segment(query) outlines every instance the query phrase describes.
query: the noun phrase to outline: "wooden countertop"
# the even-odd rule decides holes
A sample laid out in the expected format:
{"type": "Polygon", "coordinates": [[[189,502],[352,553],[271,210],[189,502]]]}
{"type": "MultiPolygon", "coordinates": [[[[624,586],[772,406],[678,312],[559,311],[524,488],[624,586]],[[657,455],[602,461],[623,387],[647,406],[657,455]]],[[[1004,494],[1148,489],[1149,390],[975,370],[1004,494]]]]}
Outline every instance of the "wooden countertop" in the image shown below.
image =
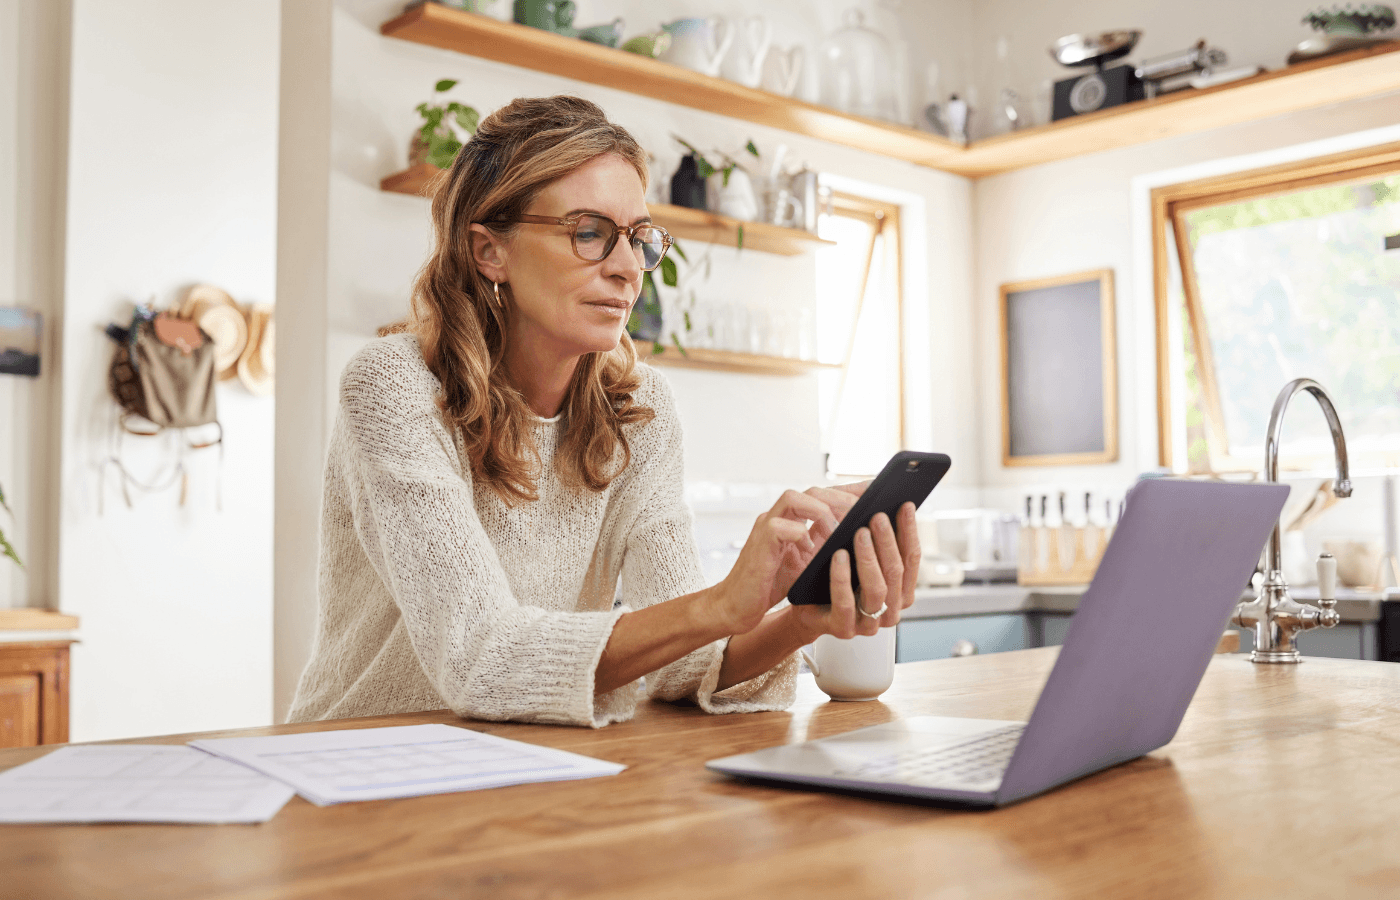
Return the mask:
{"type": "MultiPolygon", "coordinates": [[[[1216,656],[1174,742],[1151,755],[1006,809],[981,813],[741,783],[704,770],[707,759],[917,714],[1026,718],[1057,651],[1045,649],[899,665],[894,687],[878,703],[828,703],[805,675],[792,712],[711,717],[691,708],[643,703],[634,721],[599,730],[467,722],[437,713],[227,732],[245,734],[444,721],[625,763],[631,768],[613,778],[317,808],[296,797],[271,822],[257,826],[0,826],[0,897],[276,898],[533,897],[654,898],[680,896],[844,898],[969,897],[1369,897],[1400,891],[1400,665],[1312,658],[1297,666],[1254,666],[1241,656],[1216,656]]],[[[42,754],[31,749],[0,752],[0,770],[42,754]]]]}

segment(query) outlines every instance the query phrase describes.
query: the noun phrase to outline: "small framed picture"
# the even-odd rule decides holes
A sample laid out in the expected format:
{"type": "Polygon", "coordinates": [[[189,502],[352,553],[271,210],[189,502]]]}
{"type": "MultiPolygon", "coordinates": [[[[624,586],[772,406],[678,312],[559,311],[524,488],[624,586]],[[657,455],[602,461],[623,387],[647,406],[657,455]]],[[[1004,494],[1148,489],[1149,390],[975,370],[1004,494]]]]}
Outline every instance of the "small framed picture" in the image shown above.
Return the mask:
{"type": "Polygon", "coordinates": [[[16,307],[0,307],[0,374],[36,377],[40,374],[42,317],[38,312],[16,307]]]}
{"type": "Polygon", "coordinates": [[[1000,286],[1000,304],[1002,375],[1002,465],[1007,466],[1090,465],[1111,463],[1118,459],[1117,390],[1113,273],[1110,268],[1000,286]]]}

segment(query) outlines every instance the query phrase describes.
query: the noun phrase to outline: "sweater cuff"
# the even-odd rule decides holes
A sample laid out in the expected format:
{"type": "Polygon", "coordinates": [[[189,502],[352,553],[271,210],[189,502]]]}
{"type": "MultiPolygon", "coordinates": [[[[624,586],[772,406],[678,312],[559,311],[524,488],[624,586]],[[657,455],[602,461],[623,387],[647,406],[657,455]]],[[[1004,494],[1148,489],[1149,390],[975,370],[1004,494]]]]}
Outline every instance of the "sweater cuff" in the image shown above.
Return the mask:
{"type": "Polygon", "coordinates": [[[785,710],[790,707],[795,698],[796,675],[798,671],[797,653],[791,655],[763,674],[720,691],[715,691],[727,646],[728,638],[720,644],[720,649],[707,669],[695,694],[696,703],[707,713],[720,714],[785,710]]]}
{"type": "Polygon", "coordinates": [[[514,646],[501,647],[499,656],[528,677],[528,683],[520,685],[518,698],[527,702],[502,704],[466,685],[451,707],[461,715],[494,720],[516,720],[597,727],[630,718],[635,707],[636,685],[622,687],[595,698],[596,669],[617,621],[627,610],[623,607],[603,613],[595,612],[542,614],[533,610],[533,621],[517,634],[514,646]],[[550,648],[540,654],[537,648],[550,648]]]}

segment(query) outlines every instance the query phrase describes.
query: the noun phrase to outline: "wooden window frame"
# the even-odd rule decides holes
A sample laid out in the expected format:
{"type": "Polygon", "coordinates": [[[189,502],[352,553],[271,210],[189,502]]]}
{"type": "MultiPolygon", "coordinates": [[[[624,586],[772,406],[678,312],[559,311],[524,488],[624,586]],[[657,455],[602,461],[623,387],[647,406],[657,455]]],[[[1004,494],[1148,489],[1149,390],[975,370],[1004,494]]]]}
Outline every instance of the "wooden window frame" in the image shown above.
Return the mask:
{"type": "Polygon", "coordinates": [[[838,410],[843,399],[850,366],[857,340],[857,327],[869,289],[870,279],[873,269],[875,247],[881,237],[885,239],[885,252],[893,254],[890,264],[891,281],[895,294],[894,326],[896,330],[895,352],[896,356],[898,439],[899,449],[907,449],[907,430],[905,396],[904,278],[901,221],[901,207],[897,204],[843,192],[832,192],[831,213],[844,217],[862,220],[871,227],[871,236],[852,322],[851,332],[841,364],[841,372],[836,394],[836,403],[838,410]]]}
{"type": "Polygon", "coordinates": [[[1151,192],[1155,319],[1156,323],[1158,452],[1159,465],[1175,470],[1172,444],[1170,256],[1169,240],[1175,244],[1187,313],[1203,398],[1212,469],[1220,471],[1239,470],[1255,471],[1260,467],[1231,456],[1206,322],[1182,218],[1193,210],[1342,183],[1363,181],[1400,172],[1400,141],[1241,173],[1158,187],[1151,192]]]}

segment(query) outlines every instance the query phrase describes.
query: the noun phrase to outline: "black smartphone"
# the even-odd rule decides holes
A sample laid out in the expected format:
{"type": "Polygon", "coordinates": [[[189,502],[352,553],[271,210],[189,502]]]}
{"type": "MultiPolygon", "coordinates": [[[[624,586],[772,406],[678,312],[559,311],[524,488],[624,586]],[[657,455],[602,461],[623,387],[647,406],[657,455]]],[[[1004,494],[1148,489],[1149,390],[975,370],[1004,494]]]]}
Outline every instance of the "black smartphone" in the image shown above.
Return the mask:
{"type": "Polygon", "coordinates": [[[846,549],[851,557],[853,586],[860,586],[854,558],[854,538],[858,529],[867,526],[875,515],[883,511],[895,525],[898,510],[906,502],[913,502],[917,508],[951,467],[951,459],[945,454],[903,451],[894,455],[853,506],[796,580],[787,596],[792,604],[830,604],[830,561],[837,550],[846,549]]]}

